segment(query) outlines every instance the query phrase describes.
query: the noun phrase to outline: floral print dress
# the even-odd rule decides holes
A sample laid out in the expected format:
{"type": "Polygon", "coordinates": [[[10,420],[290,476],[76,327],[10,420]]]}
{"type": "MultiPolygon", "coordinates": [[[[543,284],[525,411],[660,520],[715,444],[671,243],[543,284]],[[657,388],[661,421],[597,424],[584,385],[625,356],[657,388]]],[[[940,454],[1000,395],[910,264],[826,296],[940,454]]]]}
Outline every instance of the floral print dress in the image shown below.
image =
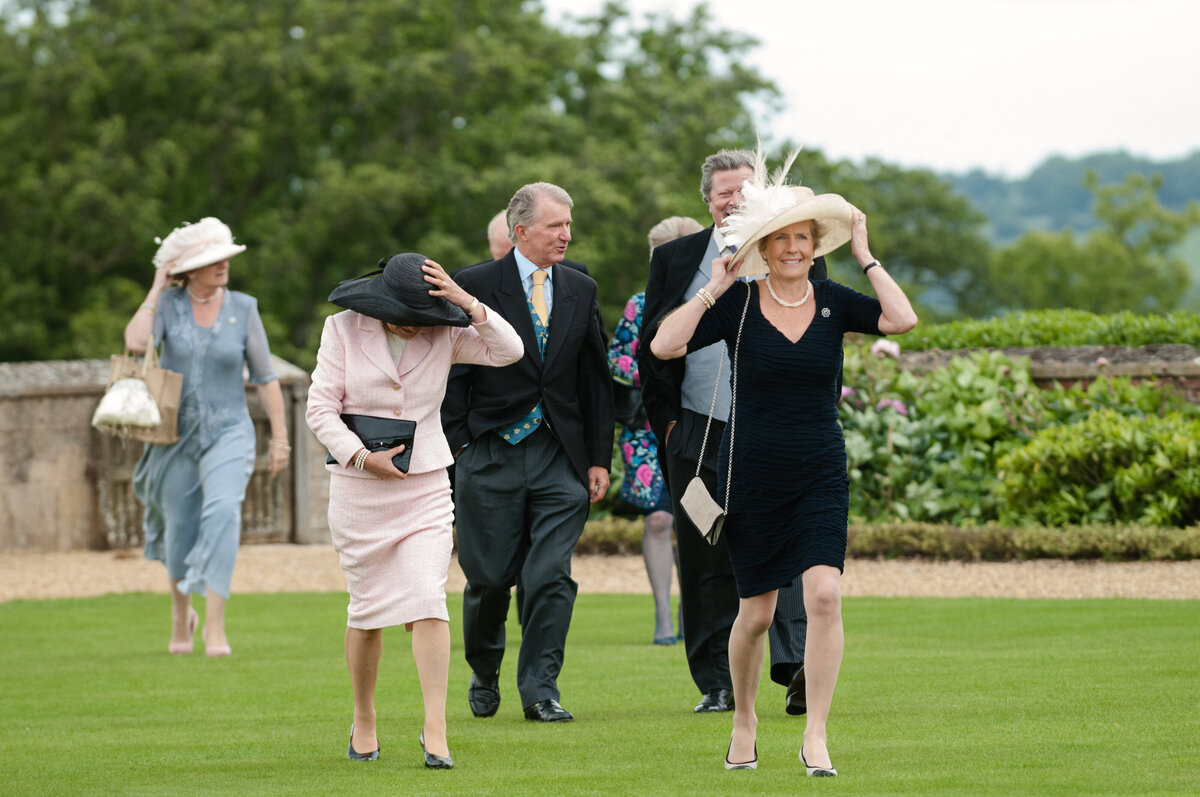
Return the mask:
{"type": "MultiPolygon", "coordinates": [[[[644,420],[639,428],[624,428],[618,441],[625,468],[625,473],[619,493],[620,499],[645,512],[655,509],[663,498],[664,482],[658,462],[657,442],[648,422],[644,420]]],[[[615,382],[640,387],[637,358],[642,323],[645,295],[643,291],[631,297],[614,332],[608,353],[610,372],[615,382]]]]}

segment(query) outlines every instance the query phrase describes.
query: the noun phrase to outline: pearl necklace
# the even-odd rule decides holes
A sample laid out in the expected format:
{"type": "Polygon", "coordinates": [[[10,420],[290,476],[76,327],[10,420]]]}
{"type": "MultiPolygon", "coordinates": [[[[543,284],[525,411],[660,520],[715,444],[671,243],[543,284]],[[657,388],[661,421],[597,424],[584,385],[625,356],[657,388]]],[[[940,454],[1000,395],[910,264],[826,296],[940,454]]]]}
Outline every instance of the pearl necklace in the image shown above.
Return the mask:
{"type": "Polygon", "coordinates": [[[201,298],[194,294],[189,287],[187,291],[192,300],[199,304],[206,304],[210,303],[221,296],[222,292],[222,288],[218,287],[217,291],[211,296],[207,298],[201,298]]]}
{"type": "Polygon", "coordinates": [[[808,300],[812,293],[812,284],[810,280],[807,284],[807,290],[804,296],[799,300],[795,302],[788,302],[781,299],[775,291],[771,283],[768,275],[764,280],[771,296],[775,301],[784,306],[789,308],[793,308],[801,306],[808,300]]]}

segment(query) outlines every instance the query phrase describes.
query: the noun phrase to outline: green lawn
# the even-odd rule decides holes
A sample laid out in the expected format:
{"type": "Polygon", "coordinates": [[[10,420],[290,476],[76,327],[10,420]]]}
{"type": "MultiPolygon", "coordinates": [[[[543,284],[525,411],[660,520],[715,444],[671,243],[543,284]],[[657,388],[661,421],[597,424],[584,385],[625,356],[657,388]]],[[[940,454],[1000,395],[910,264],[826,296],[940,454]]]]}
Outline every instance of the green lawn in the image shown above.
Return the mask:
{"type": "Polygon", "coordinates": [[[217,794],[403,795],[408,794],[829,794],[1195,794],[1200,792],[1200,602],[1128,600],[845,599],[847,648],[830,726],[832,757],[842,776],[829,782],[806,779],[796,757],[804,720],[784,715],[782,687],[766,685],[758,701],[760,770],[725,773],[721,764],[729,735],[730,715],[693,715],[697,694],[688,676],[682,647],[652,647],[652,606],[649,596],[580,596],[559,687],[576,723],[548,726],[523,721],[515,685],[516,623],[510,622],[510,656],[501,675],[503,703],[496,718],[474,719],[466,705],[467,668],[461,656],[459,596],[451,600],[453,650],[448,715],[455,771],[424,771],[416,739],[421,715],[415,674],[404,630],[388,631],[378,697],[381,761],[371,765],[345,760],[352,702],[342,656],[345,597],[338,594],[248,595],[233,598],[228,626],[235,656],[225,660],[167,656],[167,597],[141,594],[81,600],[19,601],[0,605],[0,795],[217,794]]]}

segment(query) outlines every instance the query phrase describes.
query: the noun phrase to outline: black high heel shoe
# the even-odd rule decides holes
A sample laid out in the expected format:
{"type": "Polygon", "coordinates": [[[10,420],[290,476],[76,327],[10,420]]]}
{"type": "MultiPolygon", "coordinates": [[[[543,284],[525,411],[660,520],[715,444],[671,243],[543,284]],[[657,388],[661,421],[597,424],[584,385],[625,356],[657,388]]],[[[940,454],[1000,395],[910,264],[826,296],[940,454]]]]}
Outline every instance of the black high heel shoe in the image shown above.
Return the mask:
{"type": "Polygon", "coordinates": [[[419,736],[419,740],[423,753],[425,767],[429,769],[452,769],[454,765],[452,759],[449,755],[444,757],[433,754],[426,750],[422,731],[419,736]]]}
{"type": "Polygon", "coordinates": [[[732,745],[733,732],[731,730],[731,736],[730,745],[725,758],[724,765],[726,770],[756,770],[758,761],[756,742],[754,748],[754,759],[743,762],[730,762],[729,755],[732,745]]]}
{"type": "Polygon", "coordinates": [[[806,775],[810,777],[828,777],[837,776],[837,770],[831,766],[830,768],[816,767],[808,765],[804,755],[803,743],[799,752],[799,756],[806,770],[806,775]]]}
{"type": "Polygon", "coordinates": [[[380,752],[379,746],[374,751],[367,753],[358,753],[353,746],[353,738],[354,726],[352,722],[350,733],[350,740],[348,748],[348,759],[354,761],[373,761],[378,760],[380,752]]]}

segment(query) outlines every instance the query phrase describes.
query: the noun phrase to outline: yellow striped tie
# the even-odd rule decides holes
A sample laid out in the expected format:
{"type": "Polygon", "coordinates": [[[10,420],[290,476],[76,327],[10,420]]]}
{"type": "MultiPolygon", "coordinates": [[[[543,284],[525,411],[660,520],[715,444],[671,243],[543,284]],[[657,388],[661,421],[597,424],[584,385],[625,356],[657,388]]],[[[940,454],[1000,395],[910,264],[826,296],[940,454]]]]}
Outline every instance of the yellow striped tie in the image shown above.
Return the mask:
{"type": "Polygon", "coordinates": [[[549,314],[544,295],[544,284],[547,277],[546,270],[539,268],[533,272],[533,286],[531,299],[534,310],[543,326],[548,326],[549,314]]]}

